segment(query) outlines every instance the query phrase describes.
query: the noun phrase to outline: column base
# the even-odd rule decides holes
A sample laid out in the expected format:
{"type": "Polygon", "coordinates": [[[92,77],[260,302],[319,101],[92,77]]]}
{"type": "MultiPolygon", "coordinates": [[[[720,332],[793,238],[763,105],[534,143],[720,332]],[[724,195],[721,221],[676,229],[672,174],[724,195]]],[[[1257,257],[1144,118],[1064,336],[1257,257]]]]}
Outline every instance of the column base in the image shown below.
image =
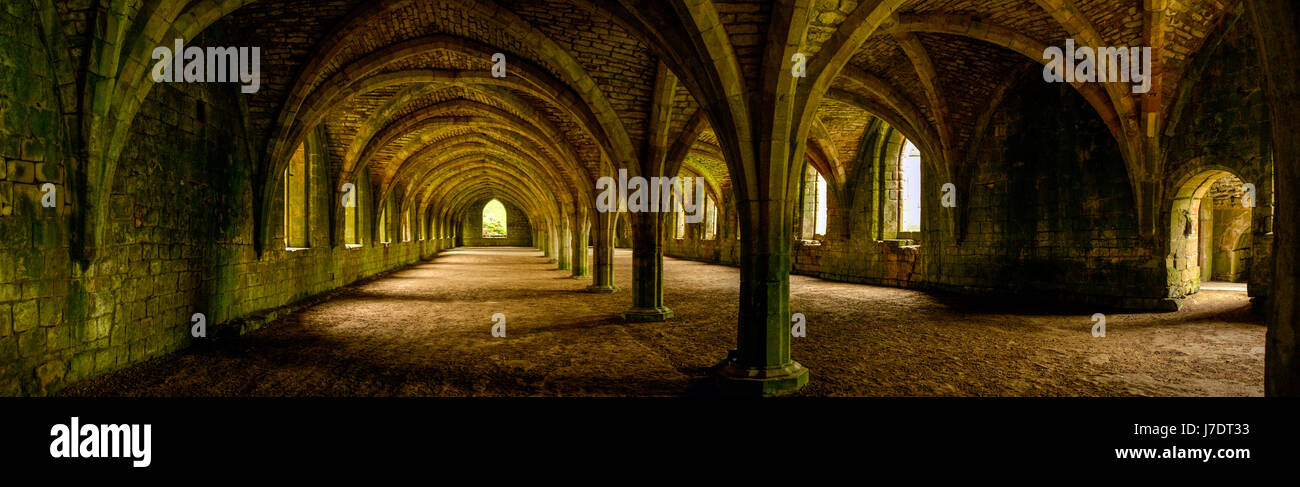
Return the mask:
{"type": "Polygon", "coordinates": [[[770,397],[791,394],[801,389],[808,381],[810,376],[809,369],[794,361],[782,366],[759,368],[738,367],[732,355],[715,367],[719,390],[726,395],[770,397]]]}
{"type": "Polygon", "coordinates": [[[623,312],[622,317],[629,322],[661,322],[672,318],[674,314],[672,310],[663,306],[655,308],[636,308],[623,312]]]}
{"type": "Polygon", "coordinates": [[[586,291],[590,293],[603,294],[609,294],[618,292],[621,289],[614,285],[592,285],[588,287],[587,286],[586,291]]]}

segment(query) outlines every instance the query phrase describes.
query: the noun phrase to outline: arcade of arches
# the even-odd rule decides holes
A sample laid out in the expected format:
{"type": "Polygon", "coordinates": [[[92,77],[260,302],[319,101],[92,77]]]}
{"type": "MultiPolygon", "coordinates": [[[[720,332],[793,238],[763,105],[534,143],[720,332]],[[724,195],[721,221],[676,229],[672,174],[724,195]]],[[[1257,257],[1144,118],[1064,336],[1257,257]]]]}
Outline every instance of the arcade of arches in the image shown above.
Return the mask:
{"type": "Polygon", "coordinates": [[[1291,0],[10,0],[0,16],[0,394],[393,395],[481,394],[604,395],[672,394],[1300,395],[1295,308],[1300,39],[1291,0]],[[1042,52],[1069,39],[1083,46],[1151,46],[1150,91],[1134,94],[1129,83],[1045,83],[1042,52]],[[623,172],[630,176],[702,178],[704,190],[660,213],[599,211],[596,182],[623,172]],[[155,48],[186,45],[184,71],[249,60],[250,50],[213,55],[213,47],[258,48],[255,92],[244,82],[155,82],[155,48]],[[1105,337],[1090,333],[1096,311],[1108,318],[1105,337]],[[492,335],[496,313],[504,317],[504,336],[492,335]]]}

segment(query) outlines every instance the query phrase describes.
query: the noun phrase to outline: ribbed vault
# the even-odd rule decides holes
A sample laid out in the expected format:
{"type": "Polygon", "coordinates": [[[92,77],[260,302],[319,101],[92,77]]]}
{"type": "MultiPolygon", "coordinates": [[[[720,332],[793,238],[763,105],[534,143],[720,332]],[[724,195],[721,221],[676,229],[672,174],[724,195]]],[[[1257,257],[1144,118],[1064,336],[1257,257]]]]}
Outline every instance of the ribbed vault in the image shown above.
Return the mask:
{"type": "MultiPolygon", "coordinates": [[[[260,259],[272,246],[288,164],[303,144],[322,149],[330,189],[362,184],[370,214],[389,208],[415,216],[413,224],[440,238],[455,233],[477,202],[498,197],[524,212],[548,253],[583,278],[589,233],[597,243],[597,268],[610,259],[615,219],[628,218],[635,239],[634,317],[665,319],[672,314],[662,301],[662,216],[597,214],[595,181],[625,169],[631,176],[702,176],[730,236],[743,235],[737,253],[742,268],[739,331],[729,373],[741,380],[806,380],[806,372],[789,357],[789,288],[794,205],[799,201],[802,169],[809,164],[827,179],[832,201],[850,201],[884,138],[911,140],[920,150],[930,187],[949,182],[964,188],[1009,89],[1041,69],[1043,49],[1073,40],[1084,46],[1151,46],[1155,57],[1151,92],[1135,95],[1125,83],[1078,83],[1062,90],[1083,100],[1112,138],[1132,194],[1121,195],[1144,241],[1158,241],[1173,121],[1197,71],[1196,54],[1220,28],[1242,14],[1237,1],[986,0],[494,0],[107,0],[84,43],[85,81],[69,89],[79,113],[83,250],[90,260],[104,241],[118,163],[140,108],[155,87],[149,72],[153,47],[211,36],[263,48],[261,91],[239,98],[241,157],[254,168],[254,241],[260,259]],[[793,76],[793,60],[803,58],[803,77],[793,76]],[[493,73],[503,55],[507,75],[493,73]]],[[[955,242],[963,231],[958,215],[948,214],[932,233],[938,242],[955,242]]],[[[363,232],[375,234],[375,218],[363,232]]]]}

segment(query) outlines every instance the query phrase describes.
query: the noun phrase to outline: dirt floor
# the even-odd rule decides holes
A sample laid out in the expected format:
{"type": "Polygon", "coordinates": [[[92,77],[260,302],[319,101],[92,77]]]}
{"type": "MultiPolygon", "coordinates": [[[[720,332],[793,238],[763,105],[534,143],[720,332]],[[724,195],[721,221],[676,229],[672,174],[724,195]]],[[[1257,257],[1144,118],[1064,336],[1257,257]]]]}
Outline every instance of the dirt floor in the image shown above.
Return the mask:
{"type": "MultiPolygon", "coordinates": [[[[78,396],[423,396],[507,395],[580,396],[713,395],[709,371],[734,346],[739,274],[735,268],[665,258],[666,303],[678,316],[666,323],[627,324],[616,316],[631,306],[630,292],[602,295],[582,292],[591,281],[573,279],[530,249],[459,249],[375,281],[343,289],[333,298],[282,319],[257,332],[155,360],[77,385],[63,394],[78,396]],[[505,314],[507,337],[492,337],[493,314],[505,314]]],[[[794,339],[793,357],[812,370],[812,380],[800,394],[823,396],[1129,396],[1258,396],[1263,394],[1264,327],[1243,292],[1205,291],[1190,298],[1178,313],[1107,314],[1107,337],[1093,338],[1091,312],[1037,311],[932,295],[918,291],[840,283],[794,275],[791,280],[792,310],[807,316],[808,337],[794,339]]],[[[617,283],[629,290],[631,253],[620,249],[616,257],[617,283]]]]}

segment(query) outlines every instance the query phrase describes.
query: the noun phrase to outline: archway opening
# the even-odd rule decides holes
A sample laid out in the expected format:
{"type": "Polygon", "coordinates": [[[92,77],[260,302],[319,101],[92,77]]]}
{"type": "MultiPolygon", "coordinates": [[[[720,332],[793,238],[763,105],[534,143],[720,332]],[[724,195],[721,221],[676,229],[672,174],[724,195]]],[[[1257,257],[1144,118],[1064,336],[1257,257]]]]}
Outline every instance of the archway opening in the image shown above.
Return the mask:
{"type": "Polygon", "coordinates": [[[482,234],[483,238],[490,238],[503,239],[508,237],[507,217],[504,205],[497,199],[493,199],[485,205],[482,214],[482,234]]]}
{"type": "Polygon", "coordinates": [[[1247,292],[1253,241],[1251,229],[1255,194],[1242,179],[1226,170],[1209,170],[1196,175],[1182,185],[1173,199],[1170,226],[1171,247],[1167,262],[1169,274],[1168,283],[1172,297],[1183,297],[1203,289],[1247,292]]]}

